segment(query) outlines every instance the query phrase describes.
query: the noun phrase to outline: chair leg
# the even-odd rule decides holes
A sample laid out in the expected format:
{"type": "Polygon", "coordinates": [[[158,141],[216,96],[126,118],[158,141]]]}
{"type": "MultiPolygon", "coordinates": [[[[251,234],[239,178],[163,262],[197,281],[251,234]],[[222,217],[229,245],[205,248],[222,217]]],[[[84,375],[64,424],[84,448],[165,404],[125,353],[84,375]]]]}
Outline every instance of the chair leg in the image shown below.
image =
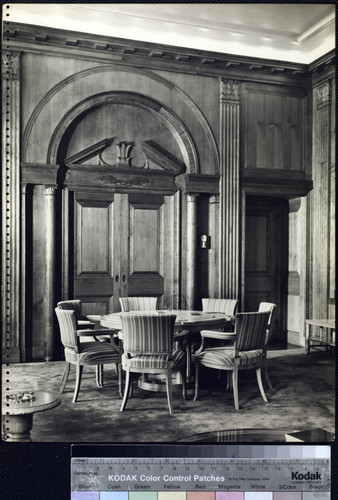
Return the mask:
{"type": "Polygon", "coordinates": [[[256,374],[259,388],[263,399],[266,402],[268,402],[267,398],[265,394],[262,382],[261,371],[261,367],[258,367],[256,370],[256,374]]]}
{"type": "Polygon", "coordinates": [[[170,414],[173,414],[172,397],[171,377],[172,375],[171,367],[169,367],[167,371],[166,378],[166,383],[167,397],[169,410],[170,414]]]}
{"type": "Polygon", "coordinates": [[[67,382],[70,370],[70,363],[66,361],[65,368],[62,377],[61,381],[60,394],[63,393],[64,390],[67,382]]]}
{"type": "Polygon", "coordinates": [[[125,409],[127,402],[130,390],[130,372],[128,368],[126,371],[125,389],[124,392],[123,400],[121,406],[120,411],[122,411],[125,409]]]}
{"type": "Polygon", "coordinates": [[[266,359],[264,359],[264,373],[265,379],[270,389],[272,389],[273,388],[271,382],[267,366],[266,359]]]}
{"type": "Polygon", "coordinates": [[[195,391],[193,401],[197,401],[196,400],[198,396],[199,386],[199,364],[197,360],[195,360],[195,391]]]}
{"type": "Polygon", "coordinates": [[[182,371],[182,391],[183,399],[186,400],[187,400],[186,387],[186,371],[184,368],[182,371]]]}
{"type": "Polygon", "coordinates": [[[191,375],[191,344],[189,340],[190,339],[187,339],[186,346],[187,363],[186,370],[186,377],[188,381],[190,381],[191,375]]]}
{"type": "Polygon", "coordinates": [[[117,366],[118,377],[119,389],[119,393],[122,399],[123,396],[122,391],[122,368],[121,363],[118,363],[117,366]]]}
{"type": "Polygon", "coordinates": [[[98,387],[103,387],[103,365],[101,364],[96,366],[96,382],[98,387]]]}
{"type": "Polygon", "coordinates": [[[232,389],[232,378],[230,372],[231,371],[227,371],[227,381],[226,390],[228,390],[232,389]]]}
{"type": "Polygon", "coordinates": [[[75,403],[77,399],[80,387],[82,372],[83,370],[83,366],[78,364],[76,366],[76,381],[75,385],[74,394],[72,402],[75,403]]]}
{"type": "Polygon", "coordinates": [[[232,374],[233,390],[234,401],[235,409],[238,410],[239,410],[239,406],[238,387],[238,367],[235,367],[232,374]]]}

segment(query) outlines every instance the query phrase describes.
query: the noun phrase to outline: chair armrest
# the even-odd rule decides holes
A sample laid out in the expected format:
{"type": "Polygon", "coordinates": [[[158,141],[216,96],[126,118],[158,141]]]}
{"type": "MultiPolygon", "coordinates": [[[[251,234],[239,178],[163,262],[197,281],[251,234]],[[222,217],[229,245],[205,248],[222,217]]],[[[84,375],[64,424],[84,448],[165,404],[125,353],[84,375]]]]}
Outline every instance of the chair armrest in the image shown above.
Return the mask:
{"type": "Polygon", "coordinates": [[[203,330],[200,332],[202,338],[211,338],[221,340],[235,340],[236,335],[235,332],[224,332],[213,330],[203,330]]]}
{"type": "Polygon", "coordinates": [[[102,315],[91,314],[93,315],[88,315],[86,316],[87,320],[91,321],[92,322],[100,322],[101,316],[102,315]]]}
{"type": "Polygon", "coordinates": [[[104,336],[116,335],[116,331],[114,330],[104,329],[100,330],[80,329],[82,330],[77,330],[77,335],[80,336],[95,336],[106,335],[104,336]]]}
{"type": "Polygon", "coordinates": [[[189,333],[189,331],[187,330],[182,330],[184,331],[175,332],[174,335],[173,340],[176,341],[183,340],[188,337],[189,333]]]}
{"type": "Polygon", "coordinates": [[[94,329],[95,325],[95,324],[88,320],[79,320],[77,321],[78,327],[84,328],[90,328],[94,329]]]}

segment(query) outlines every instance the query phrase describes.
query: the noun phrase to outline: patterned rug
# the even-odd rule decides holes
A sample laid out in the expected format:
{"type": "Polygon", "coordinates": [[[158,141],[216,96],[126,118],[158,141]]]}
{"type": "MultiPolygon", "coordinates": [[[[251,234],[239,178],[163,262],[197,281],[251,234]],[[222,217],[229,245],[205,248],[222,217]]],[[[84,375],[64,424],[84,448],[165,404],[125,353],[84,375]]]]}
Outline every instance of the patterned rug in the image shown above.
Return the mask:
{"type": "MultiPolygon", "coordinates": [[[[155,393],[139,389],[135,380],[133,395],[124,412],[120,412],[121,399],[118,393],[117,376],[112,366],[106,365],[104,376],[105,383],[103,388],[97,388],[95,381],[95,369],[84,368],[83,379],[77,403],[71,403],[76,373],[73,367],[65,392],[60,397],[62,402],[57,408],[34,414],[34,424],[31,436],[33,442],[95,442],[110,443],[171,442],[188,440],[191,435],[209,432],[245,429],[284,429],[291,431],[321,428],[334,433],[335,413],[335,357],[332,353],[313,351],[307,356],[302,348],[268,352],[268,366],[273,389],[264,384],[269,403],[262,400],[253,370],[241,372],[239,376],[239,412],[234,409],[232,391],[226,391],[226,378],[224,373],[219,379],[216,370],[201,369],[200,393],[197,401],[193,401],[193,387],[188,392],[188,400],[184,402],[180,389],[173,393],[174,415],[169,415],[165,393],[155,393]]],[[[46,390],[58,393],[64,362],[14,364],[3,368],[3,381],[10,380],[5,386],[12,390],[46,390]]],[[[210,442],[217,440],[213,437],[210,442]]]]}

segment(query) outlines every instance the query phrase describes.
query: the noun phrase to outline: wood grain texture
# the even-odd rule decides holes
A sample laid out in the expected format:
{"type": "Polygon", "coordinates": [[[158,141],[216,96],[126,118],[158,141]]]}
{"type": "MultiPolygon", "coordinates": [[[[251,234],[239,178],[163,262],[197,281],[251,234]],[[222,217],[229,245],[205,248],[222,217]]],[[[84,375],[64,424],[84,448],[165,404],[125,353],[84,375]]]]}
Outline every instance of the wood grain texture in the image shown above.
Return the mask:
{"type": "Polygon", "coordinates": [[[312,317],[317,318],[329,318],[329,310],[330,288],[332,289],[330,282],[330,247],[329,228],[330,224],[331,170],[331,162],[333,162],[333,158],[331,158],[333,135],[332,137],[331,104],[331,100],[334,99],[333,91],[334,87],[331,78],[324,81],[314,88],[314,139],[313,150],[314,154],[313,173],[314,184],[313,201],[313,225],[312,229],[313,247],[313,260],[312,317]]]}
{"type": "Polygon", "coordinates": [[[307,111],[307,93],[303,90],[260,85],[246,84],[243,99],[243,112],[242,123],[244,155],[242,160],[243,168],[248,169],[258,169],[297,170],[303,171],[306,169],[304,153],[307,136],[307,129],[308,125],[306,121],[307,111]]]}
{"type": "Polygon", "coordinates": [[[245,288],[244,311],[253,311],[258,310],[259,302],[264,301],[276,303],[276,326],[270,342],[286,343],[287,281],[288,255],[287,251],[288,241],[287,219],[288,209],[285,201],[266,197],[246,196],[245,242],[245,288]]]}

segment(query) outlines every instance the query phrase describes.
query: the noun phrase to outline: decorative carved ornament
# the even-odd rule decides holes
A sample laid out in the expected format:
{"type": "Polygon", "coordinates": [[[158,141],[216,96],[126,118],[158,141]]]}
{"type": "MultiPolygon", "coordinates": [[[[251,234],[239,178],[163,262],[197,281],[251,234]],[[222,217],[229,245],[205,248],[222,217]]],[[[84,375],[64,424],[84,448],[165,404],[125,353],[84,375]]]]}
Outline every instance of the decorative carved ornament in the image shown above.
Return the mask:
{"type": "Polygon", "coordinates": [[[59,176],[59,182],[72,189],[83,189],[87,186],[91,190],[103,189],[118,192],[128,192],[129,188],[133,192],[138,189],[142,192],[156,192],[166,195],[174,194],[178,188],[174,180],[186,171],[186,165],[170,152],[152,140],[135,142],[131,141],[116,141],[115,136],[96,143],[73,155],[64,159],[63,180],[59,176]],[[143,163],[143,165],[134,165],[132,159],[137,163],[143,163]],[[93,159],[89,165],[87,161],[93,159]],[[131,155],[135,152],[135,156],[131,155]]]}
{"type": "Polygon", "coordinates": [[[66,158],[64,162],[67,167],[73,164],[80,164],[96,156],[99,158],[100,165],[113,168],[138,169],[149,169],[149,162],[150,160],[163,170],[171,171],[177,175],[185,171],[185,167],[184,163],[154,141],[142,141],[138,143],[131,141],[122,141],[114,143],[115,137],[111,137],[103,140],[93,145],[86,148],[82,151],[66,158]],[[132,152],[138,145],[145,157],[145,161],[144,165],[134,165],[132,161],[132,152]],[[111,146],[115,147],[117,151],[117,163],[110,163],[103,158],[104,152],[111,146]]]}
{"type": "Polygon", "coordinates": [[[240,95],[239,94],[239,82],[236,80],[229,80],[221,78],[220,79],[220,93],[221,103],[234,103],[238,104],[240,95]]]}
{"type": "Polygon", "coordinates": [[[320,85],[316,88],[317,94],[317,109],[321,109],[321,108],[326,106],[329,105],[330,101],[330,85],[328,81],[326,81],[320,85]]]}
{"type": "Polygon", "coordinates": [[[128,187],[135,186],[140,186],[151,185],[152,183],[150,179],[146,179],[142,177],[134,177],[136,176],[125,178],[127,177],[117,177],[113,175],[104,175],[106,176],[97,177],[93,180],[98,183],[109,184],[120,186],[128,187]]]}
{"type": "Polygon", "coordinates": [[[7,50],[2,52],[2,79],[9,80],[20,80],[20,62],[19,60],[20,52],[7,50]]]}

